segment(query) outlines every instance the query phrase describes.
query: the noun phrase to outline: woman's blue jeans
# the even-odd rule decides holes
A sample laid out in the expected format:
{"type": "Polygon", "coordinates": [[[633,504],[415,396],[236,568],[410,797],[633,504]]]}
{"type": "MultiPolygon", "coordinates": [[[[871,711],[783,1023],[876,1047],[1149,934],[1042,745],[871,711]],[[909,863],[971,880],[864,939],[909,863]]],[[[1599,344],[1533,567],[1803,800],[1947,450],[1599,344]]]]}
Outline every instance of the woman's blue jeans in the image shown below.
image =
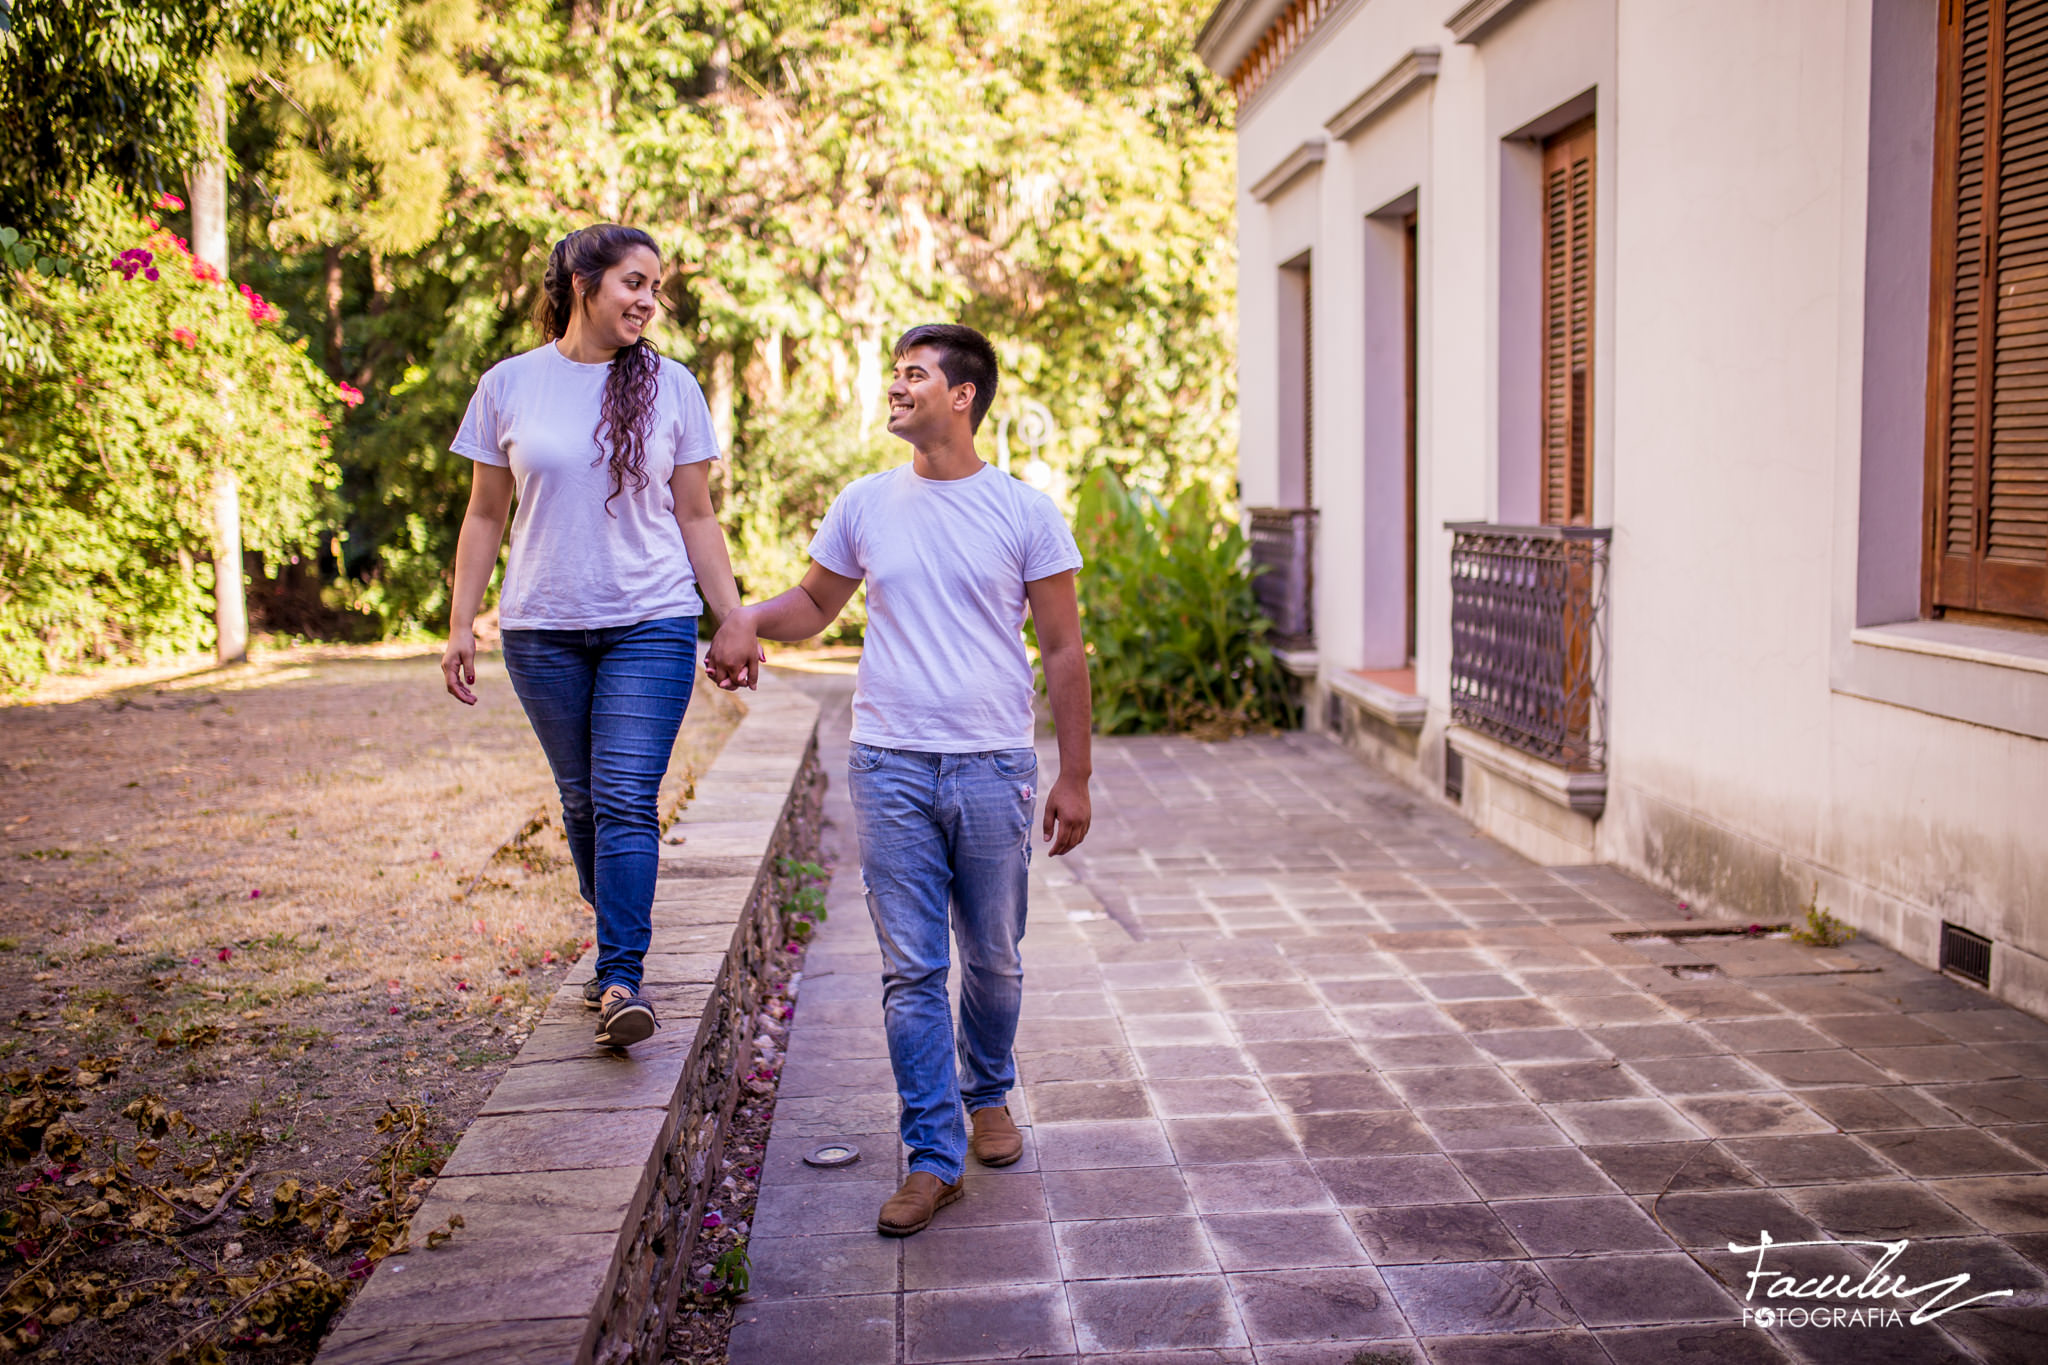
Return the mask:
{"type": "Polygon", "coordinates": [[[693,687],[697,626],[695,618],[672,618],[596,630],[505,630],[501,649],[511,682],[549,762],[562,802],[562,818],[583,898],[596,909],[596,980],[638,990],[651,933],[651,912],[658,865],[658,795],[693,687]]]}
{"type": "Polygon", "coordinates": [[[911,1151],[910,1170],[925,1170],[950,1183],[962,1177],[968,1147],[963,1113],[1002,1104],[1015,1082],[1013,1050],[1022,997],[1022,964],[1018,946],[1025,929],[1037,763],[1033,749],[961,754],[910,752],[854,744],[849,757],[849,793],[857,820],[862,873],[884,963],[883,998],[886,1034],[901,1104],[900,1135],[911,1151]],[[949,927],[963,957],[960,1012],[956,1037],[948,995],[949,927]]]}

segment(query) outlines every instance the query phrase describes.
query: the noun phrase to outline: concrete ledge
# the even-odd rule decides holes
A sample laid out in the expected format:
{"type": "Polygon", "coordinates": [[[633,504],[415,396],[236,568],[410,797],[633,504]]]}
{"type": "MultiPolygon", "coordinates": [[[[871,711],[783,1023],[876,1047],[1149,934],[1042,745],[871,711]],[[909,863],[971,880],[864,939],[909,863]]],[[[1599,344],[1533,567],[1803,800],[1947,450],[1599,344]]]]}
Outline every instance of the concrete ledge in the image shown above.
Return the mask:
{"type": "Polygon", "coordinates": [[[1428,713],[1428,701],[1424,697],[1398,692],[1381,684],[1347,673],[1334,673],[1323,681],[1330,690],[1351,701],[1382,723],[1403,730],[1420,731],[1428,713]]]}
{"type": "Polygon", "coordinates": [[[411,1223],[419,1237],[460,1213],[465,1225],[438,1250],[418,1249],[383,1260],[322,1346],[319,1365],[423,1364],[616,1365],[658,1362],[747,1063],[768,955],[781,947],[780,911],[791,889],[786,864],[815,859],[823,783],[816,752],[817,706],[784,683],[767,679],[664,843],[643,990],[663,1017],[663,1030],[628,1054],[597,1051],[591,1042],[594,1019],[581,1000],[583,973],[562,988],[462,1138],[411,1223]]]}
{"type": "Polygon", "coordinates": [[[1405,54],[1385,73],[1325,125],[1328,134],[1340,141],[1349,141],[1408,95],[1434,80],[1440,66],[1440,50],[1433,45],[1416,48],[1405,54]]]}
{"type": "Polygon", "coordinates": [[[1317,136],[1304,141],[1275,167],[1251,185],[1249,192],[1254,200],[1261,203],[1268,202],[1298,178],[1321,165],[1327,153],[1327,142],[1322,136],[1317,136]]]}
{"type": "Polygon", "coordinates": [[[1578,865],[1596,862],[1595,826],[1605,806],[1607,783],[1606,774],[1573,773],[1531,757],[1472,730],[1454,725],[1445,732],[1448,745],[1466,761],[1462,810],[1484,832],[1530,858],[1549,866],[1578,865]]]}

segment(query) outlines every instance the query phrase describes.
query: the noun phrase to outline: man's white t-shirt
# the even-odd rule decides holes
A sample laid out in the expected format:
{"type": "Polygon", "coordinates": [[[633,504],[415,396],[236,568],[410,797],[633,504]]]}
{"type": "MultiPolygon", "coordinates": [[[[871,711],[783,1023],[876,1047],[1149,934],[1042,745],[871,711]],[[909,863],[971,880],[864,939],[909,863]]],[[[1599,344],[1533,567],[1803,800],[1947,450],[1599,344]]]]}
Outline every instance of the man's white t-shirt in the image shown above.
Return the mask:
{"type": "Polygon", "coordinates": [[[1076,541],[1049,497],[989,465],[963,480],[929,480],[906,465],[858,479],[836,497],[808,549],[813,560],[833,573],[866,581],[868,625],[856,683],[852,740],[875,747],[933,753],[970,753],[1029,747],[1033,744],[1033,674],[1022,637],[1029,582],[1082,567],[1076,541]]]}
{"type": "Polygon", "coordinates": [[[636,491],[630,478],[613,498],[609,453],[595,438],[609,365],[570,361],[552,342],[500,362],[483,376],[450,449],[475,461],[512,469],[518,489],[510,551],[500,602],[500,624],[504,629],[597,629],[700,614],[702,606],[676,516],[669,478],[679,465],[714,459],[718,451],[710,414],[698,384],[682,364],[660,358],[656,404],[645,442],[646,486],[636,491]]]}

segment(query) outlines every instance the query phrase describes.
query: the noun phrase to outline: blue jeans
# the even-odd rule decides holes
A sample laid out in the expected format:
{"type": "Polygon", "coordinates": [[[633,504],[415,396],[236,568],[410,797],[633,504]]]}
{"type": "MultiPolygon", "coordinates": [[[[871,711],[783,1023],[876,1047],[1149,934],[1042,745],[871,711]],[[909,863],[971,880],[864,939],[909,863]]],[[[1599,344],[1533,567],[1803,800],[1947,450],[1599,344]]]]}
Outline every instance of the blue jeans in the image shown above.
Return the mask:
{"type": "Polygon", "coordinates": [[[856,815],[863,879],[884,962],[884,1017],[892,1065],[901,1102],[900,1135],[911,1151],[910,1170],[925,1170],[950,1183],[963,1174],[967,1147],[964,1112],[1003,1104],[1015,1081],[1013,1047],[1022,998],[1022,966],[1018,945],[1024,933],[1037,760],[1031,748],[957,755],[911,752],[854,744],[849,759],[849,794],[856,815]],[[957,1040],[948,996],[950,926],[964,960],[957,1040]]]}
{"type": "Polygon", "coordinates": [[[505,630],[501,649],[510,679],[548,760],[561,797],[563,825],[577,873],[580,893],[596,910],[596,980],[637,990],[648,945],[658,860],[658,795],[693,687],[697,628],[695,618],[672,618],[596,630],[505,630]]]}

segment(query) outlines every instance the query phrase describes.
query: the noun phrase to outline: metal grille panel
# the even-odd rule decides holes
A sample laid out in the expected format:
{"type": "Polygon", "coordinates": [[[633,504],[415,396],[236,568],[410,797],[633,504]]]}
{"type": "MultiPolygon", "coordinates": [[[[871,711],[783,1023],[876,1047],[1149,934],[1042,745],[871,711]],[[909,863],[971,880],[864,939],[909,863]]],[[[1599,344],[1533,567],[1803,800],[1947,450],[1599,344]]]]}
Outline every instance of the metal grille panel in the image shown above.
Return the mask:
{"type": "Polygon", "coordinates": [[[1992,941],[1988,938],[1944,921],[1941,928],[1940,949],[1940,968],[1983,986],[1989,986],[1992,941]]]}
{"type": "Polygon", "coordinates": [[[1453,523],[1451,706],[1455,722],[1542,760],[1576,772],[1601,772],[1605,760],[1606,584],[1610,530],[1602,528],[1555,526],[1522,527],[1453,523]]]}
{"type": "Polygon", "coordinates": [[[1310,648],[1314,642],[1314,592],[1313,569],[1317,514],[1313,509],[1248,508],[1250,550],[1253,565],[1267,569],[1254,580],[1254,591],[1260,612],[1272,622],[1273,643],[1288,649],[1310,648]]]}

